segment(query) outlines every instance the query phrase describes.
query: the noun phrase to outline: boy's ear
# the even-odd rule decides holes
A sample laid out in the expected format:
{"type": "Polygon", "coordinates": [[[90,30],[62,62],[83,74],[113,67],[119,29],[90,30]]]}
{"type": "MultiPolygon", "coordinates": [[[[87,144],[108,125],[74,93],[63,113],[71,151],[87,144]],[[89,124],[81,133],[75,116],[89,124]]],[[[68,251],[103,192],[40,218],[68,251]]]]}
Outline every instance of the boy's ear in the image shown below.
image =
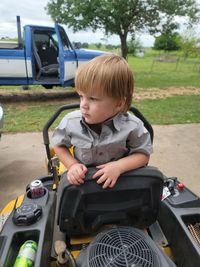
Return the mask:
{"type": "Polygon", "coordinates": [[[119,111],[122,111],[125,105],[126,101],[126,97],[124,97],[124,98],[119,100],[117,104],[117,107],[119,111]]]}

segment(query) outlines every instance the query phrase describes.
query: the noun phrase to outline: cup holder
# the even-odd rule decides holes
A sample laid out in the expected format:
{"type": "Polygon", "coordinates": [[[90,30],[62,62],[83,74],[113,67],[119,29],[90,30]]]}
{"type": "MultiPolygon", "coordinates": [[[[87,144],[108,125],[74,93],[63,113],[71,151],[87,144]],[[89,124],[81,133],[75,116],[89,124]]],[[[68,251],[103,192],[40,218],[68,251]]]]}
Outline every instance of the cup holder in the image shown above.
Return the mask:
{"type": "Polygon", "coordinates": [[[34,197],[33,195],[30,187],[29,185],[26,190],[26,194],[28,199],[37,199],[42,198],[47,194],[48,190],[47,188],[43,187],[43,193],[42,194],[38,194],[38,195],[34,193],[34,197]]]}

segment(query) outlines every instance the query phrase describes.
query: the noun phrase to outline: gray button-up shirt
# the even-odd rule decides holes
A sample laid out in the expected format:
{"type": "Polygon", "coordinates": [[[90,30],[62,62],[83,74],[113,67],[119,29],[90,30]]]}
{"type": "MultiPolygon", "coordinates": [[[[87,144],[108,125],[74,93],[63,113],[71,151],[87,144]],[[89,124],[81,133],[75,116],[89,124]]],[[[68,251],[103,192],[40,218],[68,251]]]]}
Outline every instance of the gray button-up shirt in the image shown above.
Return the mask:
{"type": "Polygon", "coordinates": [[[99,135],[91,129],[82,118],[80,110],[78,110],[67,114],[61,121],[60,123],[53,133],[52,140],[53,145],[59,146],[63,145],[69,148],[69,147],[74,146],[74,155],[77,160],[88,166],[92,165],[95,166],[119,159],[136,152],[140,152],[148,155],[152,153],[152,146],[149,132],[145,128],[142,121],[135,116],[129,113],[121,113],[103,123],[101,132],[99,135]]]}

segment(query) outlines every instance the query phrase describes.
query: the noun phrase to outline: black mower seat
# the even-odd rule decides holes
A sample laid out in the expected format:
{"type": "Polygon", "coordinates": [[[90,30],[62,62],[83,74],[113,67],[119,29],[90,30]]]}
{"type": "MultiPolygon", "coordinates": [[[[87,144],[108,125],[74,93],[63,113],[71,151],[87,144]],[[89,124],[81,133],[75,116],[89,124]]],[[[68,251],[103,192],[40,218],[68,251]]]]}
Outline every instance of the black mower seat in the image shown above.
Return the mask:
{"type": "Polygon", "coordinates": [[[104,189],[93,180],[91,178],[95,171],[95,168],[91,168],[89,171],[84,184],[79,186],[71,185],[66,183],[66,179],[62,179],[59,185],[58,192],[58,209],[57,220],[60,230],[70,236],[89,234],[95,233],[101,227],[108,224],[125,225],[130,225],[142,228],[150,225],[156,221],[160,204],[163,184],[163,175],[157,168],[147,166],[149,167],[140,168],[136,170],[125,173],[119,178],[114,188],[104,189]]]}

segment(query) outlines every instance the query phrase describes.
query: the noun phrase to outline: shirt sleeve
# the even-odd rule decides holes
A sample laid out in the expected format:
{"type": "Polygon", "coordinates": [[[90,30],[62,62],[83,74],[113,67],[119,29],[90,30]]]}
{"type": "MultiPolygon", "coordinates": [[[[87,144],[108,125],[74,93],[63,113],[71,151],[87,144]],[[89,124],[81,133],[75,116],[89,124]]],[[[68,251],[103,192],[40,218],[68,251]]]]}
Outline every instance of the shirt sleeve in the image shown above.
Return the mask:
{"type": "Polygon", "coordinates": [[[55,129],[52,136],[52,145],[55,146],[61,146],[63,145],[67,147],[71,147],[71,136],[68,125],[68,119],[66,115],[61,121],[60,123],[55,129]]]}
{"type": "Polygon", "coordinates": [[[129,154],[134,154],[132,153],[138,152],[143,153],[149,155],[153,152],[153,149],[151,140],[149,132],[148,132],[143,123],[141,120],[138,120],[137,127],[132,130],[129,135],[127,141],[127,145],[129,150],[129,154]]]}

